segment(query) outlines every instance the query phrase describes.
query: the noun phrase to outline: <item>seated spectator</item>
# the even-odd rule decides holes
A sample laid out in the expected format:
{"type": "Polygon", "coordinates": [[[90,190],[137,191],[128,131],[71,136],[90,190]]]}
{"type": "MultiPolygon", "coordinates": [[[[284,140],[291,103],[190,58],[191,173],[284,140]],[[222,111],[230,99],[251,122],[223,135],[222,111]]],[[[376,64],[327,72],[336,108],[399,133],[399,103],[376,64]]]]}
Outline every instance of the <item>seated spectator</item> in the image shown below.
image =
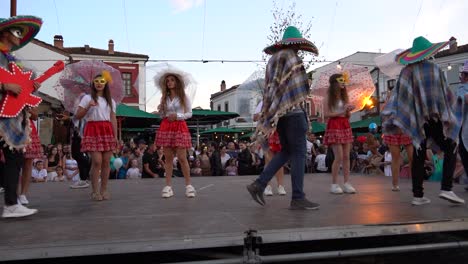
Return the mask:
{"type": "Polygon", "coordinates": [[[126,178],[129,179],[137,179],[141,178],[141,174],[139,169],[138,166],[138,160],[136,159],[132,159],[130,162],[131,166],[127,171],[126,178]]]}
{"type": "Polygon", "coordinates": [[[199,159],[195,159],[192,161],[192,165],[190,171],[190,175],[193,176],[202,176],[202,170],[200,166],[200,161],[199,159]]]}
{"type": "Polygon", "coordinates": [[[36,161],[36,162],[32,171],[32,181],[35,182],[45,182],[47,178],[48,174],[46,169],[44,169],[44,165],[42,161],[40,160],[36,161]]]}
{"type": "Polygon", "coordinates": [[[237,162],[235,158],[230,158],[232,159],[228,160],[227,165],[225,169],[227,177],[228,176],[237,176],[238,174],[237,162]]]}
{"type": "Polygon", "coordinates": [[[315,171],[320,173],[324,173],[329,171],[327,166],[326,163],[326,157],[325,150],[323,146],[320,146],[318,149],[318,153],[319,153],[315,158],[315,171]]]}

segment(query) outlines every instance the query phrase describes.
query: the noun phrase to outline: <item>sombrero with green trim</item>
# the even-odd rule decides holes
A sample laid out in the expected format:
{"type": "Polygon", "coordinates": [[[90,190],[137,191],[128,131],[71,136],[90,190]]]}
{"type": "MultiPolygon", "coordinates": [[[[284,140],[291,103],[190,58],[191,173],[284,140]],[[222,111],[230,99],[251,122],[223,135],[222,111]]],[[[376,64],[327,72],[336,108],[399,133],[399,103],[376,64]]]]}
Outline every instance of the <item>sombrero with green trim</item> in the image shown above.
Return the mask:
{"type": "Polygon", "coordinates": [[[12,47],[12,51],[19,49],[28,43],[36,36],[40,29],[42,25],[42,19],[38,17],[32,16],[15,16],[8,18],[0,18],[0,32],[6,29],[11,28],[17,28],[21,30],[23,36],[20,41],[20,45],[18,46],[12,47]]]}
{"type": "Polygon", "coordinates": [[[318,50],[316,46],[310,41],[304,38],[300,32],[295,26],[290,26],[285,29],[282,40],[270,46],[266,47],[263,51],[268,54],[272,54],[281,49],[288,47],[294,47],[300,50],[311,52],[318,56],[318,50]]]}
{"type": "Polygon", "coordinates": [[[404,65],[415,63],[421,61],[434,55],[439,51],[448,45],[451,42],[449,41],[437,43],[432,43],[425,38],[421,36],[414,39],[412,47],[396,55],[395,59],[397,63],[404,65]]]}

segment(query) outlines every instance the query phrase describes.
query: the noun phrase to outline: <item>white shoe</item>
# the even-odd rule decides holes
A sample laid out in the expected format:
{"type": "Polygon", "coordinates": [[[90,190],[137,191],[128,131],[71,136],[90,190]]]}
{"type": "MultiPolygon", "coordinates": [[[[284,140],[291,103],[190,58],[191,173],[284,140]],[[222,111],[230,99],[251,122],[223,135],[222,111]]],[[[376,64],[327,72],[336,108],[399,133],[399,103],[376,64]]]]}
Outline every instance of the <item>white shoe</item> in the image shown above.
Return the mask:
{"type": "Polygon", "coordinates": [[[397,192],[401,191],[400,190],[399,186],[397,185],[392,187],[392,191],[397,192]]]}
{"type": "Polygon", "coordinates": [[[196,192],[195,188],[191,185],[187,185],[186,187],[186,191],[185,193],[186,197],[191,198],[195,197],[196,196],[196,192]]]}
{"type": "Polygon", "coordinates": [[[344,192],[349,194],[353,194],[357,192],[356,191],[354,187],[348,182],[344,184],[344,192]]]}
{"type": "Polygon", "coordinates": [[[343,191],[341,187],[337,184],[332,184],[331,187],[330,192],[334,194],[343,194],[343,191]]]}
{"type": "Polygon", "coordinates": [[[173,196],[174,194],[172,189],[171,186],[165,186],[162,191],[162,197],[165,198],[169,198],[173,196]]]}
{"type": "Polygon", "coordinates": [[[272,187],[269,185],[268,184],[264,191],[264,195],[267,196],[273,196],[272,187]]]}
{"type": "Polygon", "coordinates": [[[284,186],[280,185],[279,185],[277,189],[278,193],[278,194],[282,196],[287,194],[286,190],[285,190],[284,186]]]}
{"type": "Polygon", "coordinates": [[[21,205],[22,204],[15,204],[17,205],[5,206],[4,207],[2,217],[4,218],[23,217],[31,215],[36,213],[39,211],[36,209],[30,209],[21,205]]]}
{"type": "Polygon", "coordinates": [[[0,187],[0,193],[4,193],[5,191],[3,187],[0,187]]]}
{"type": "Polygon", "coordinates": [[[440,192],[439,197],[448,201],[452,203],[459,204],[463,204],[465,203],[464,199],[463,199],[459,197],[452,191],[441,191],[441,194],[440,192]]]}
{"type": "Polygon", "coordinates": [[[21,205],[25,205],[29,204],[29,202],[26,197],[25,195],[19,195],[18,198],[18,203],[23,204],[21,205]]]}
{"type": "Polygon", "coordinates": [[[431,200],[425,197],[414,197],[412,201],[412,205],[418,205],[416,206],[427,204],[431,202],[431,200]]]}
{"type": "Polygon", "coordinates": [[[82,181],[81,180],[77,181],[71,185],[70,186],[71,189],[78,189],[85,188],[89,187],[89,183],[85,182],[87,181],[82,181]]]}

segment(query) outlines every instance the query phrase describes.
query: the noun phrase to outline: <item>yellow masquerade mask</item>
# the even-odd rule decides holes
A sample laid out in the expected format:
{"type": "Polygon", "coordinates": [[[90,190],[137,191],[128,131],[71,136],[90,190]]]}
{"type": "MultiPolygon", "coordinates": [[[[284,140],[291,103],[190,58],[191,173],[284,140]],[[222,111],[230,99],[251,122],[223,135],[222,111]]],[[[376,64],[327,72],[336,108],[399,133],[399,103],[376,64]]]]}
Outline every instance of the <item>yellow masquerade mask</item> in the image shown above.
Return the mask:
{"type": "Polygon", "coordinates": [[[102,77],[97,77],[99,78],[96,78],[93,80],[94,84],[100,84],[105,85],[107,82],[107,80],[102,77]]]}
{"type": "Polygon", "coordinates": [[[349,76],[348,72],[344,72],[342,75],[342,77],[337,78],[336,81],[341,84],[349,84],[349,76]]]}

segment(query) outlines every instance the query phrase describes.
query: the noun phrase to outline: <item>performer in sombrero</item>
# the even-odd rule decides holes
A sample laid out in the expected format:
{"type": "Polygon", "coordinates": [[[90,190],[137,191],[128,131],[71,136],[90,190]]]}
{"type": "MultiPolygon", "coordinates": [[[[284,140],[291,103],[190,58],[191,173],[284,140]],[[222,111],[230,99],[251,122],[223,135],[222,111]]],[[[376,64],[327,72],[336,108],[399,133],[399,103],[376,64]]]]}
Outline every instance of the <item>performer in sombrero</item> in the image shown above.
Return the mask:
{"type": "Polygon", "coordinates": [[[466,202],[456,195],[452,190],[456,156],[455,150],[457,146],[461,120],[457,118],[453,111],[454,97],[448,86],[444,73],[437,65],[427,59],[449,44],[449,41],[433,44],[423,37],[416,37],[413,42],[413,46],[396,56],[396,61],[405,66],[401,71],[397,84],[390,99],[382,113],[382,115],[388,118],[382,125],[387,132],[393,127],[401,129],[403,133],[411,137],[414,148],[412,165],[413,205],[421,205],[430,203],[430,199],[424,196],[423,187],[424,163],[426,152],[426,145],[428,140],[433,140],[444,152],[443,176],[439,197],[453,203],[462,204],[466,202]]]}
{"type": "Polygon", "coordinates": [[[310,89],[308,78],[301,59],[297,54],[300,49],[318,55],[318,50],[313,43],[303,38],[297,27],[289,26],[285,31],[282,40],[264,49],[265,53],[272,55],[266,67],[265,88],[263,95],[263,104],[256,131],[258,136],[269,137],[275,130],[278,132],[281,146],[281,151],[276,154],[257,179],[251,184],[246,187],[253,199],[261,205],[265,205],[264,191],[268,183],[279,169],[290,159],[291,165],[292,196],[290,210],[318,209],[320,205],[306,199],[303,190],[303,185],[306,149],[306,133],[308,129],[307,116],[301,104],[305,101],[310,89]]]}
{"type": "MultiPolygon", "coordinates": [[[[19,181],[19,173],[23,163],[23,150],[30,142],[30,134],[31,130],[29,120],[28,108],[26,106],[18,115],[8,118],[0,118],[0,143],[5,159],[5,164],[0,172],[3,176],[5,192],[4,198],[5,202],[2,217],[8,218],[15,217],[22,217],[34,214],[37,210],[28,208],[18,203],[17,189],[19,181]]],[[[16,16],[5,19],[0,19],[0,68],[9,69],[9,63],[17,63],[16,59],[13,55],[12,52],[21,48],[32,40],[39,31],[43,21],[40,18],[32,16],[16,16]]],[[[7,92],[17,95],[21,94],[24,87],[12,82],[6,82],[0,83],[1,98],[5,97],[7,92]]],[[[41,86],[39,83],[35,81],[34,88],[37,89],[41,86]]]]}

